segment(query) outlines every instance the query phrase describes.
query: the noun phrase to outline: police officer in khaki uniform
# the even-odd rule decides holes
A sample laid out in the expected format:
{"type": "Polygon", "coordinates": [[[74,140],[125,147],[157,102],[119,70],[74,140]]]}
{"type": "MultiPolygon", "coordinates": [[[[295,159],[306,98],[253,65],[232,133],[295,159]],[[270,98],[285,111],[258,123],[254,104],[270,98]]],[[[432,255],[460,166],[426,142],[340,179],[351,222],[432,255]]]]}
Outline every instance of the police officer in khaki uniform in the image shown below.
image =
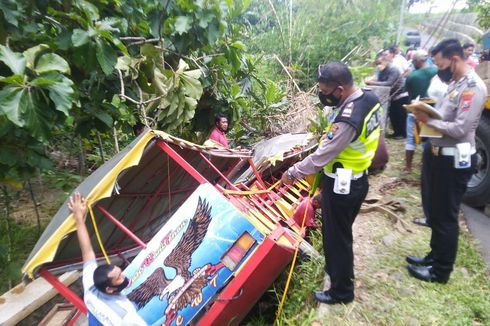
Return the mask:
{"type": "Polygon", "coordinates": [[[434,62],[438,68],[438,76],[445,82],[450,82],[446,95],[438,104],[438,108],[443,120],[432,119],[422,112],[415,113],[416,119],[438,130],[443,134],[442,138],[431,138],[429,146],[425,147],[423,157],[423,168],[427,173],[427,183],[430,187],[427,192],[431,231],[430,253],[423,257],[410,256],[406,258],[410,275],[421,280],[431,282],[446,283],[453,268],[456,256],[459,230],[458,219],[459,210],[463,195],[467,188],[467,184],[475,170],[476,161],[475,134],[488,92],[483,82],[465,62],[461,44],[456,39],[447,39],[438,44],[433,50],[434,62]]]}
{"type": "Polygon", "coordinates": [[[323,245],[326,261],[326,271],[330,277],[332,287],[327,291],[317,291],[314,296],[318,301],[329,304],[353,302],[354,294],[353,250],[352,225],[368,192],[367,170],[374,156],[380,136],[382,111],[378,98],[369,90],[361,90],[354,85],[352,75],[347,66],[340,62],[333,62],[320,66],[318,78],[320,91],[319,95],[322,105],[335,107],[330,115],[325,137],[321,142],[317,150],[302,161],[297,163],[283,174],[281,182],[288,184],[324,169],[322,184],[323,245]]]}

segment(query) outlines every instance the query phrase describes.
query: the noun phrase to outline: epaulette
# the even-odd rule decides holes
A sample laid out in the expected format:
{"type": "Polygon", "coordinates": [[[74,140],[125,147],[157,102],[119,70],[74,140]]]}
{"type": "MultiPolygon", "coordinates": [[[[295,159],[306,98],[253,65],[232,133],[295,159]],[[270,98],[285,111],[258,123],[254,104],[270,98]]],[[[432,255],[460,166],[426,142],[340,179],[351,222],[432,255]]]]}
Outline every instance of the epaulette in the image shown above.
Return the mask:
{"type": "Polygon", "coordinates": [[[475,87],[477,85],[476,81],[473,76],[468,76],[467,81],[467,86],[470,87],[475,87]]]}

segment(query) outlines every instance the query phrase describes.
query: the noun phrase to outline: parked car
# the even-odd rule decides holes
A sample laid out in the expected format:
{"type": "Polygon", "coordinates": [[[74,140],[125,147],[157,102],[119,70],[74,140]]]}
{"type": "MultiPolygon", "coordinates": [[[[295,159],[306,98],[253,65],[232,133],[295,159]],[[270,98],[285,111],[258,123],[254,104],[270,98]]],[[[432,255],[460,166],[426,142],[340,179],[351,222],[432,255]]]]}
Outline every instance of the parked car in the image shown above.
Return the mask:
{"type": "Polygon", "coordinates": [[[404,44],[407,46],[412,46],[419,47],[421,43],[421,37],[419,32],[417,31],[408,31],[406,34],[404,44]]]}

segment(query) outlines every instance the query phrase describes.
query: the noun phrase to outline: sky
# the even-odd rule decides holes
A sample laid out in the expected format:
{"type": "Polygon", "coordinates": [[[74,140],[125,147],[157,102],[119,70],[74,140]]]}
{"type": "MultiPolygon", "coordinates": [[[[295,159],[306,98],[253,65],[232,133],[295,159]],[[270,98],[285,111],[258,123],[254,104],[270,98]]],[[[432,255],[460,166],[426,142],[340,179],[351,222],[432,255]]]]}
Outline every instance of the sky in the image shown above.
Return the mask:
{"type": "MultiPolygon", "coordinates": [[[[429,1],[423,1],[423,3],[415,3],[410,9],[410,13],[425,13],[429,11],[432,6],[431,13],[436,13],[445,12],[451,8],[453,1],[451,0],[431,0],[429,1]]],[[[463,9],[466,5],[466,0],[458,0],[455,6],[455,9],[463,9]]]]}

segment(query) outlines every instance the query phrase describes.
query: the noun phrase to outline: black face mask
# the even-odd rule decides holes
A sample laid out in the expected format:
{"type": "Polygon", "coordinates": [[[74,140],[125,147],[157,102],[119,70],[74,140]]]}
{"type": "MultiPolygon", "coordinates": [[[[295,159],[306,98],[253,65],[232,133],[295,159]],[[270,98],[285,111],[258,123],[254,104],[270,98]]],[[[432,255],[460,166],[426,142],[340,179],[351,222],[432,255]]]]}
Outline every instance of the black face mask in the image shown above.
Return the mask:
{"type": "Polygon", "coordinates": [[[450,66],[445,69],[442,70],[438,70],[437,74],[441,81],[445,83],[449,83],[451,80],[453,76],[453,71],[452,73],[451,68],[450,66]]]}
{"type": "Polygon", "coordinates": [[[129,278],[127,277],[125,277],[124,281],[120,284],[116,286],[108,286],[114,289],[114,293],[119,293],[125,289],[129,284],[129,278]]]}
{"type": "Polygon", "coordinates": [[[322,105],[327,106],[335,107],[340,103],[340,99],[333,95],[333,93],[335,90],[328,95],[321,93],[323,92],[319,92],[319,99],[322,104],[322,105]]]}

